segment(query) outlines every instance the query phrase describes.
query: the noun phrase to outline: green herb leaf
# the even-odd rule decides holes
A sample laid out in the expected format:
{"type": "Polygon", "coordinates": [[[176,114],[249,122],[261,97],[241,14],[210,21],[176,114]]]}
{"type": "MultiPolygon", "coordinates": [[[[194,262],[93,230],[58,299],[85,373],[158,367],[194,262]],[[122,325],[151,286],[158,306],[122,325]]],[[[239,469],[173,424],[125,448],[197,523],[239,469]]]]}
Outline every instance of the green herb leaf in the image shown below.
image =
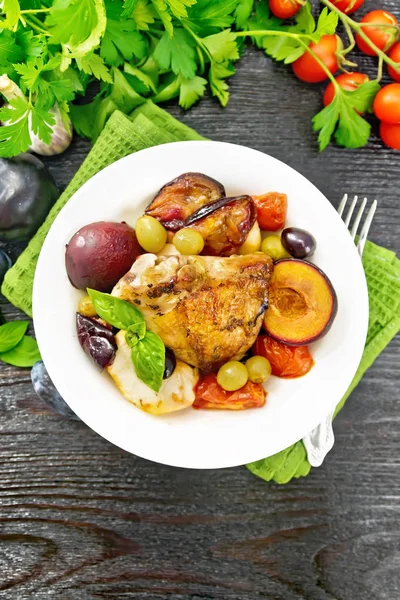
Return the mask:
{"type": "Polygon", "coordinates": [[[232,13],[238,5],[238,0],[198,0],[188,11],[188,17],[190,20],[190,26],[194,32],[202,36],[214,33],[221,29],[227,28],[233,23],[235,18],[232,13]]]}
{"type": "Polygon", "coordinates": [[[28,327],[29,323],[28,321],[13,321],[0,326],[0,352],[6,352],[10,350],[16,346],[20,342],[26,331],[28,327]]]}
{"type": "Polygon", "coordinates": [[[24,91],[29,91],[37,95],[38,106],[48,110],[57,102],[71,101],[75,95],[70,79],[51,79],[50,72],[58,69],[60,62],[58,57],[53,58],[45,64],[42,57],[36,57],[28,60],[26,64],[14,64],[15,71],[21,76],[21,86],[24,91]]]}
{"type": "Polygon", "coordinates": [[[252,12],[254,5],[254,0],[239,0],[234,15],[235,13],[236,26],[240,29],[245,26],[252,12]]]}
{"type": "Polygon", "coordinates": [[[92,301],[97,314],[108,323],[118,329],[127,330],[131,326],[139,323],[144,323],[144,319],[142,313],[135,307],[128,302],[120,299],[109,294],[96,291],[88,288],[87,291],[92,301]]]}
{"type": "Polygon", "coordinates": [[[141,59],[145,57],[148,49],[147,43],[139,31],[136,31],[136,24],[131,20],[119,22],[108,18],[105,33],[101,43],[100,55],[108,65],[120,66],[125,61],[131,61],[134,57],[141,59]]]}
{"type": "Polygon", "coordinates": [[[5,65],[9,65],[23,60],[24,54],[23,50],[16,42],[16,38],[15,34],[8,30],[3,30],[5,31],[0,31],[0,64],[5,65]]]}
{"type": "Polygon", "coordinates": [[[136,24],[138,30],[142,30],[146,31],[149,29],[149,25],[152,25],[156,21],[157,13],[153,6],[148,4],[147,0],[138,0],[136,4],[130,17],[136,24]]]}
{"type": "Polygon", "coordinates": [[[89,53],[88,55],[76,59],[77,67],[85,73],[92,75],[97,79],[105,82],[106,83],[112,83],[113,79],[109,71],[106,66],[102,57],[98,55],[93,53],[89,53]]]}
{"type": "Polygon", "coordinates": [[[193,79],[196,74],[196,66],[194,44],[188,33],[182,28],[175,27],[173,38],[169,37],[167,32],[164,33],[157,45],[154,52],[154,58],[160,67],[165,70],[171,68],[176,75],[180,74],[187,79],[193,79]]]}
{"type": "Polygon", "coordinates": [[[45,55],[47,52],[47,45],[45,36],[40,34],[35,36],[31,30],[24,31],[23,29],[18,29],[16,33],[16,40],[23,53],[26,58],[34,58],[45,55]]]}
{"type": "Polygon", "coordinates": [[[197,76],[192,79],[182,79],[180,90],[179,105],[186,109],[190,108],[194,103],[198,101],[200,97],[204,95],[206,84],[207,86],[207,80],[201,77],[197,76]]]}
{"type": "Polygon", "coordinates": [[[144,321],[130,326],[127,331],[126,336],[126,340],[128,344],[132,347],[140,340],[144,338],[146,334],[146,325],[144,321]]]}
{"type": "Polygon", "coordinates": [[[313,127],[315,131],[319,131],[319,143],[320,151],[324,150],[329,143],[334,132],[336,141],[340,146],[350,148],[358,148],[366,145],[370,135],[371,128],[369,123],[357,113],[371,112],[374,98],[380,88],[379,84],[375,81],[369,81],[359,86],[357,90],[351,91],[338,90],[331,104],[326,107],[313,118],[313,127]]]}
{"type": "Polygon", "coordinates": [[[20,13],[20,6],[18,0],[2,0],[2,7],[1,9],[2,13],[5,13],[5,19],[0,22],[0,29],[16,29],[19,21],[20,13]]]}
{"type": "Polygon", "coordinates": [[[209,72],[209,81],[212,94],[218,98],[222,106],[226,106],[228,102],[229,98],[228,84],[226,83],[225,79],[233,75],[235,72],[234,66],[227,62],[221,63],[212,62],[209,72]]]}
{"type": "Polygon", "coordinates": [[[168,37],[172,37],[174,30],[172,23],[172,18],[168,10],[167,4],[166,4],[165,0],[151,0],[155,10],[159,17],[167,33],[168,37]]]}
{"type": "Polygon", "coordinates": [[[132,13],[136,6],[138,2],[138,0],[124,0],[123,5],[123,10],[121,14],[122,18],[128,18],[132,13]]]}
{"type": "Polygon", "coordinates": [[[323,35],[333,35],[337,29],[338,23],[339,18],[337,13],[329,10],[326,6],[321,12],[320,16],[319,16],[315,33],[316,37],[315,41],[319,41],[323,35]]]}
{"type": "Polygon", "coordinates": [[[32,367],[37,361],[41,360],[41,357],[36,340],[33,338],[25,335],[16,346],[9,351],[0,353],[0,360],[8,364],[18,367],[32,367]]]}
{"type": "Polygon", "coordinates": [[[156,392],[158,392],[162,384],[165,367],[165,348],[164,344],[159,336],[153,332],[147,331],[145,337],[137,342],[131,349],[131,355],[136,374],[143,382],[156,392]]]}
{"type": "Polygon", "coordinates": [[[216,62],[230,61],[239,59],[239,54],[238,47],[236,43],[236,35],[228,29],[225,30],[202,39],[202,41],[209,51],[216,62]]]}
{"type": "Polygon", "coordinates": [[[37,106],[31,105],[25,97],[18,97],[8,102],[9,106],[0,108],[0,121],[7,123],[0,128],[0,157],[10,157],[26,151],[29,147],[31,142],[31,136],[29,128],[29,122],[30,122],[33,133],[37,134],[41,140],[48,144],[51,140],[52,128],[55,122],[54,116],[47,111],[37,106]]]}
{"type": "Polygon", "coordinates": [[[178,19],[186,18],[188,16],[187,12],[187,8],[195,4],[197,0],[165,0],[170,10],[174,16],[178,19]]]}

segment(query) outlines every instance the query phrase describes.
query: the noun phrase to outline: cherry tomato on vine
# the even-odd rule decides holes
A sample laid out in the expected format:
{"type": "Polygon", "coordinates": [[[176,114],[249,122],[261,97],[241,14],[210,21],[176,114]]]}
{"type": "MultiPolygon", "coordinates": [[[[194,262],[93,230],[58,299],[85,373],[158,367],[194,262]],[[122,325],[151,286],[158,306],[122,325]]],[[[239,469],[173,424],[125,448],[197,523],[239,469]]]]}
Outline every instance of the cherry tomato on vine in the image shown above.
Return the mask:
{"type": "Polygon", "coordinates": [[[400,83],[392,83],[382,88],[375,97],[373,105],[373,109],[374,113],[379,120],[392,124],[400,124],[400,83]]]}
{"type": "MultiPolygon", "coordinates": [[[[369,81],[368,75],[357,72],[351,73],[343,73],[336,77],[336,81],[343,90],[350,91],[355,91],[358,87],[364,83],[369,81]]],[[[323,98],[323,102],[324,106],[328,106],[333,100],[335,96],[335,90],[334,86],[332,82],[330,82],[325,91],[323,98]]]]}
{"type": "Polygon", "coordinates": [[[283,19],[287,19],[292,17],[297,14],[303,4],[303,0],[270,0],[269,5],[271,12],[277,17],[283,19]]]}
{"type": "Polygon", "coordinates": [[[389,147],[400,151],[400,124],[393,124],[381,122],[380,127],[380,136],[382,141],[389,147]]]}
{"type": "Polygon", "coordinates": [[[338,9],[347,14],[352,14],[362,6],[365,0],[332,0],[333,3],[338,9]]]}
{"type": "MultiPolygon", "coordinates": [[[[336,72],[338,68],[338,61],[335,53],[342,48],[342,41],[335,35],[325,35],[316,43],[311,43],[309,46],[310,50],[314,52],[332,74],[336,72]]],[[[326,72],[310,53],[307,51],[298,59],[292,63],[292,70],[299,79],[308,83],[317,83],[325,80],[329,77],[326,72]]]]}
{"type": "MultiPolygon", "coordinates": [[[[398,63],[399,63],[399,70],[400,68],[400,42],[397,42],[392,48],[389,54],[389,57],[394,61],[398,63]]],[[[395,81],[400,82],[400,70],[396,71],[393,67],[389,66],[388,65],[388,70],[389,74],[395,81]]]]}
{"type": "MultiPolygon", "coordinates": [[[[368,13],[361,19],[360,24],[364,24],[363,31],[372,42],[381,50],[386,52],[391,48],[398,38],[399,32],[397,19],[389,12],[382,10],[375,10],[368,13]]],[[[356,41],[359,48],[362,52],[368,55],[374,56],[376,53],[367,43],[358,33],[356,36],[356,41]]]]}

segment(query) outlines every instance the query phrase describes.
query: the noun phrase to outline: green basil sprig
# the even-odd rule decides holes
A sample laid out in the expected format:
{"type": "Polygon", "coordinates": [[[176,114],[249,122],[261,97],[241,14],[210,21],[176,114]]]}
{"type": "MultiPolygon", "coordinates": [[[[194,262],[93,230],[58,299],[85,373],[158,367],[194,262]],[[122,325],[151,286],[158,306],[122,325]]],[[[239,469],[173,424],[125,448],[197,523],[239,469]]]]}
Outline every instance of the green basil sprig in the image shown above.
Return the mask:
{"type": "Polygon", "coordinates": [[[16,321],[6,323],[0,326],[0,360],[8,364],[19,367],[31,367],[41,359],[40,353],[35,339],[25,335],[29,322],[27,321],[16,321]]]}
{"type": "Polygon", "coordinates": [[[87,290],[97,314],[109,324],[119,329],[126,331],[125,339],[131,350],[131,357],[137,376],[147,385],[157,393],[162,384],[165,367],[165,346],[161,338],[156,334],[146,329],[146,324],[142,313],[135,307],[128,302],[107,294],[90,289],[87,290]]]}

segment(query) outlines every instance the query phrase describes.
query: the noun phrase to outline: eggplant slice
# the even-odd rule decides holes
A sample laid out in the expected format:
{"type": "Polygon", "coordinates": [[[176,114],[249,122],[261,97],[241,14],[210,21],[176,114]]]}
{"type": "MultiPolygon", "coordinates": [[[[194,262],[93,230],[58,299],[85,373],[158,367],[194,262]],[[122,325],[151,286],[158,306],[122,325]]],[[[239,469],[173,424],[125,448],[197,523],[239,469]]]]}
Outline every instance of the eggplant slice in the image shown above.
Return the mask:
{"type": "Polygon", "coordinates": [[[155,218],[162,223],[165,228],[172,231],[176,231],[184,227],[190,216],[202,207],[211,203],[225,196],[225,190],[223,185],[217,181],[201,173],[195,173],[189,172],[181,175],[165,185],[161,189],[147,208],[145,213],[155,218]]]}
{"type": "Polygon", "coordinates": [[[200,208],[186,221],[185,226],[195,229],[201,234],[205,242],[204,248],[201,254],[212,256],[228,256],[237,252],[238,248],[243,244],[255,222],[257,217],[257,211],[256,206],[252,198],[246,195],[230,198],[221,198],[200,208]]]}

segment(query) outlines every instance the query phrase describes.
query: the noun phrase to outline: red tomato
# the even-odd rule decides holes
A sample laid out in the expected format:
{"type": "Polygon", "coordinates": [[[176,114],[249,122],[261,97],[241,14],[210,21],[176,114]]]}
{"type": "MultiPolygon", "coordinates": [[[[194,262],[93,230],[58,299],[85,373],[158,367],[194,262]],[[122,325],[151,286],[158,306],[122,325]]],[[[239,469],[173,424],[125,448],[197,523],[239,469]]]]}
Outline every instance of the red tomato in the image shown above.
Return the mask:
{"type": "Polygon", "coordinates": [[[272,374],[284,378],[291,378],[300,377],[308,373],[314,364],[314,361],[309,351],[307,346],[296,347],[287,345],[277,341],[268,335],[260,335],[257,339],[253,349],[254,354],[263,356],[268,359],[271,364],[272,370],[272,374]]]}
{"type": "Polygon", "coordinates": [[[389,123],[394,124],[400,123],[400,83],[392,83],[382,88],[375,97],[373,105],[373,109],[374,113],[379,120],[389,123]]]}
{"type": "MultiPolygon", "coordinates": [[[[400,68],[400,42],[397,42],[392,48],[389,54],[389,56],[391,59],[399,64],[399,70],[400,68]]],[[[400,70],[396,71],[393,67],[389,66],[388,67],[388,72],[389,74],[395,81],[400,82],[400,70]]]]}
{"type": "Polygon", "coordinates": [[[364,4],[364,0],[332,0],[332,2],[338,9],[347,14],[351,14],[353,13],[364,4]]]}
{"type": "MultiPolygon", "coordinates": [[[[370,80],[367,75],[357,72],[351,73],[343,73],[335,78],[337,82],[341,88],[347,91],[354,91],[362,84],[370,80]]],[[[328,106],[334,98],[335,94],[335,90],[334,86],[332,82],[330,82],[325,91],[323,98],[323,102],[324,106],[328,106]]]]}
{"type": "MultiPolygon", "coordinates": [[[[363,27],[363,31],[372,42],[381,50],[385,52],[391,48],[398,38],[399,31],[398,28],[398,23],[393,14],[383,10],[375,10],[368,13],[361,19],[360,24],[370,24],[363,27]]],[[[377,53],[357,34],[355,39],[360,50],[366,54],[373,56],[377,53]]]]}
{"type": "Polygon", "coordinates": [[[217,376],[214,374],[208,374],[201,378],[195,389],[196,398],[193,407],[195,408],[218,409],[241,410],[264,406],[267,395],[261,384],[253,383],[249,381],[239,390],[232,392],[225,391],[217,382],[217,376]]]}
{"type": "MultiPolygon", "coordinates": [[[[328,77],[325,71],[307,50],[299,59],[292,63],[292,68],[295,74],[299,79],[308,83],[316,83],[326,80],[328,77]]],[[[325,65],[331,73],[335,73],[338,68],[338,62],[335,53],[342,46],[340,39],[335,35],[324,35],[319,42],[310,44],[309,47],[319,58],[325,65]]]]}
{"type": "Polygon", "coordinates": [[[303,3],[302,0],[270,0],[269,5],[271,12],[277,17],[283,19],[287,19],[293,17],[300,9],[303,3]]]}
{"type": "Polygon", "coordinates": [[[252,196],[257,208],[257,218],[260,228],[265,231],[277,231],[284,227],[287,213],[287,198],[286,194],[275,192],[270,192],[260,196],[252,196]]]}
{"type": "Polygon", "coordinates": [[[380,136],[383,142],[389,147],[400,151],[400,124],[393,124],[381,122],[380,127],[380,136]]]}

